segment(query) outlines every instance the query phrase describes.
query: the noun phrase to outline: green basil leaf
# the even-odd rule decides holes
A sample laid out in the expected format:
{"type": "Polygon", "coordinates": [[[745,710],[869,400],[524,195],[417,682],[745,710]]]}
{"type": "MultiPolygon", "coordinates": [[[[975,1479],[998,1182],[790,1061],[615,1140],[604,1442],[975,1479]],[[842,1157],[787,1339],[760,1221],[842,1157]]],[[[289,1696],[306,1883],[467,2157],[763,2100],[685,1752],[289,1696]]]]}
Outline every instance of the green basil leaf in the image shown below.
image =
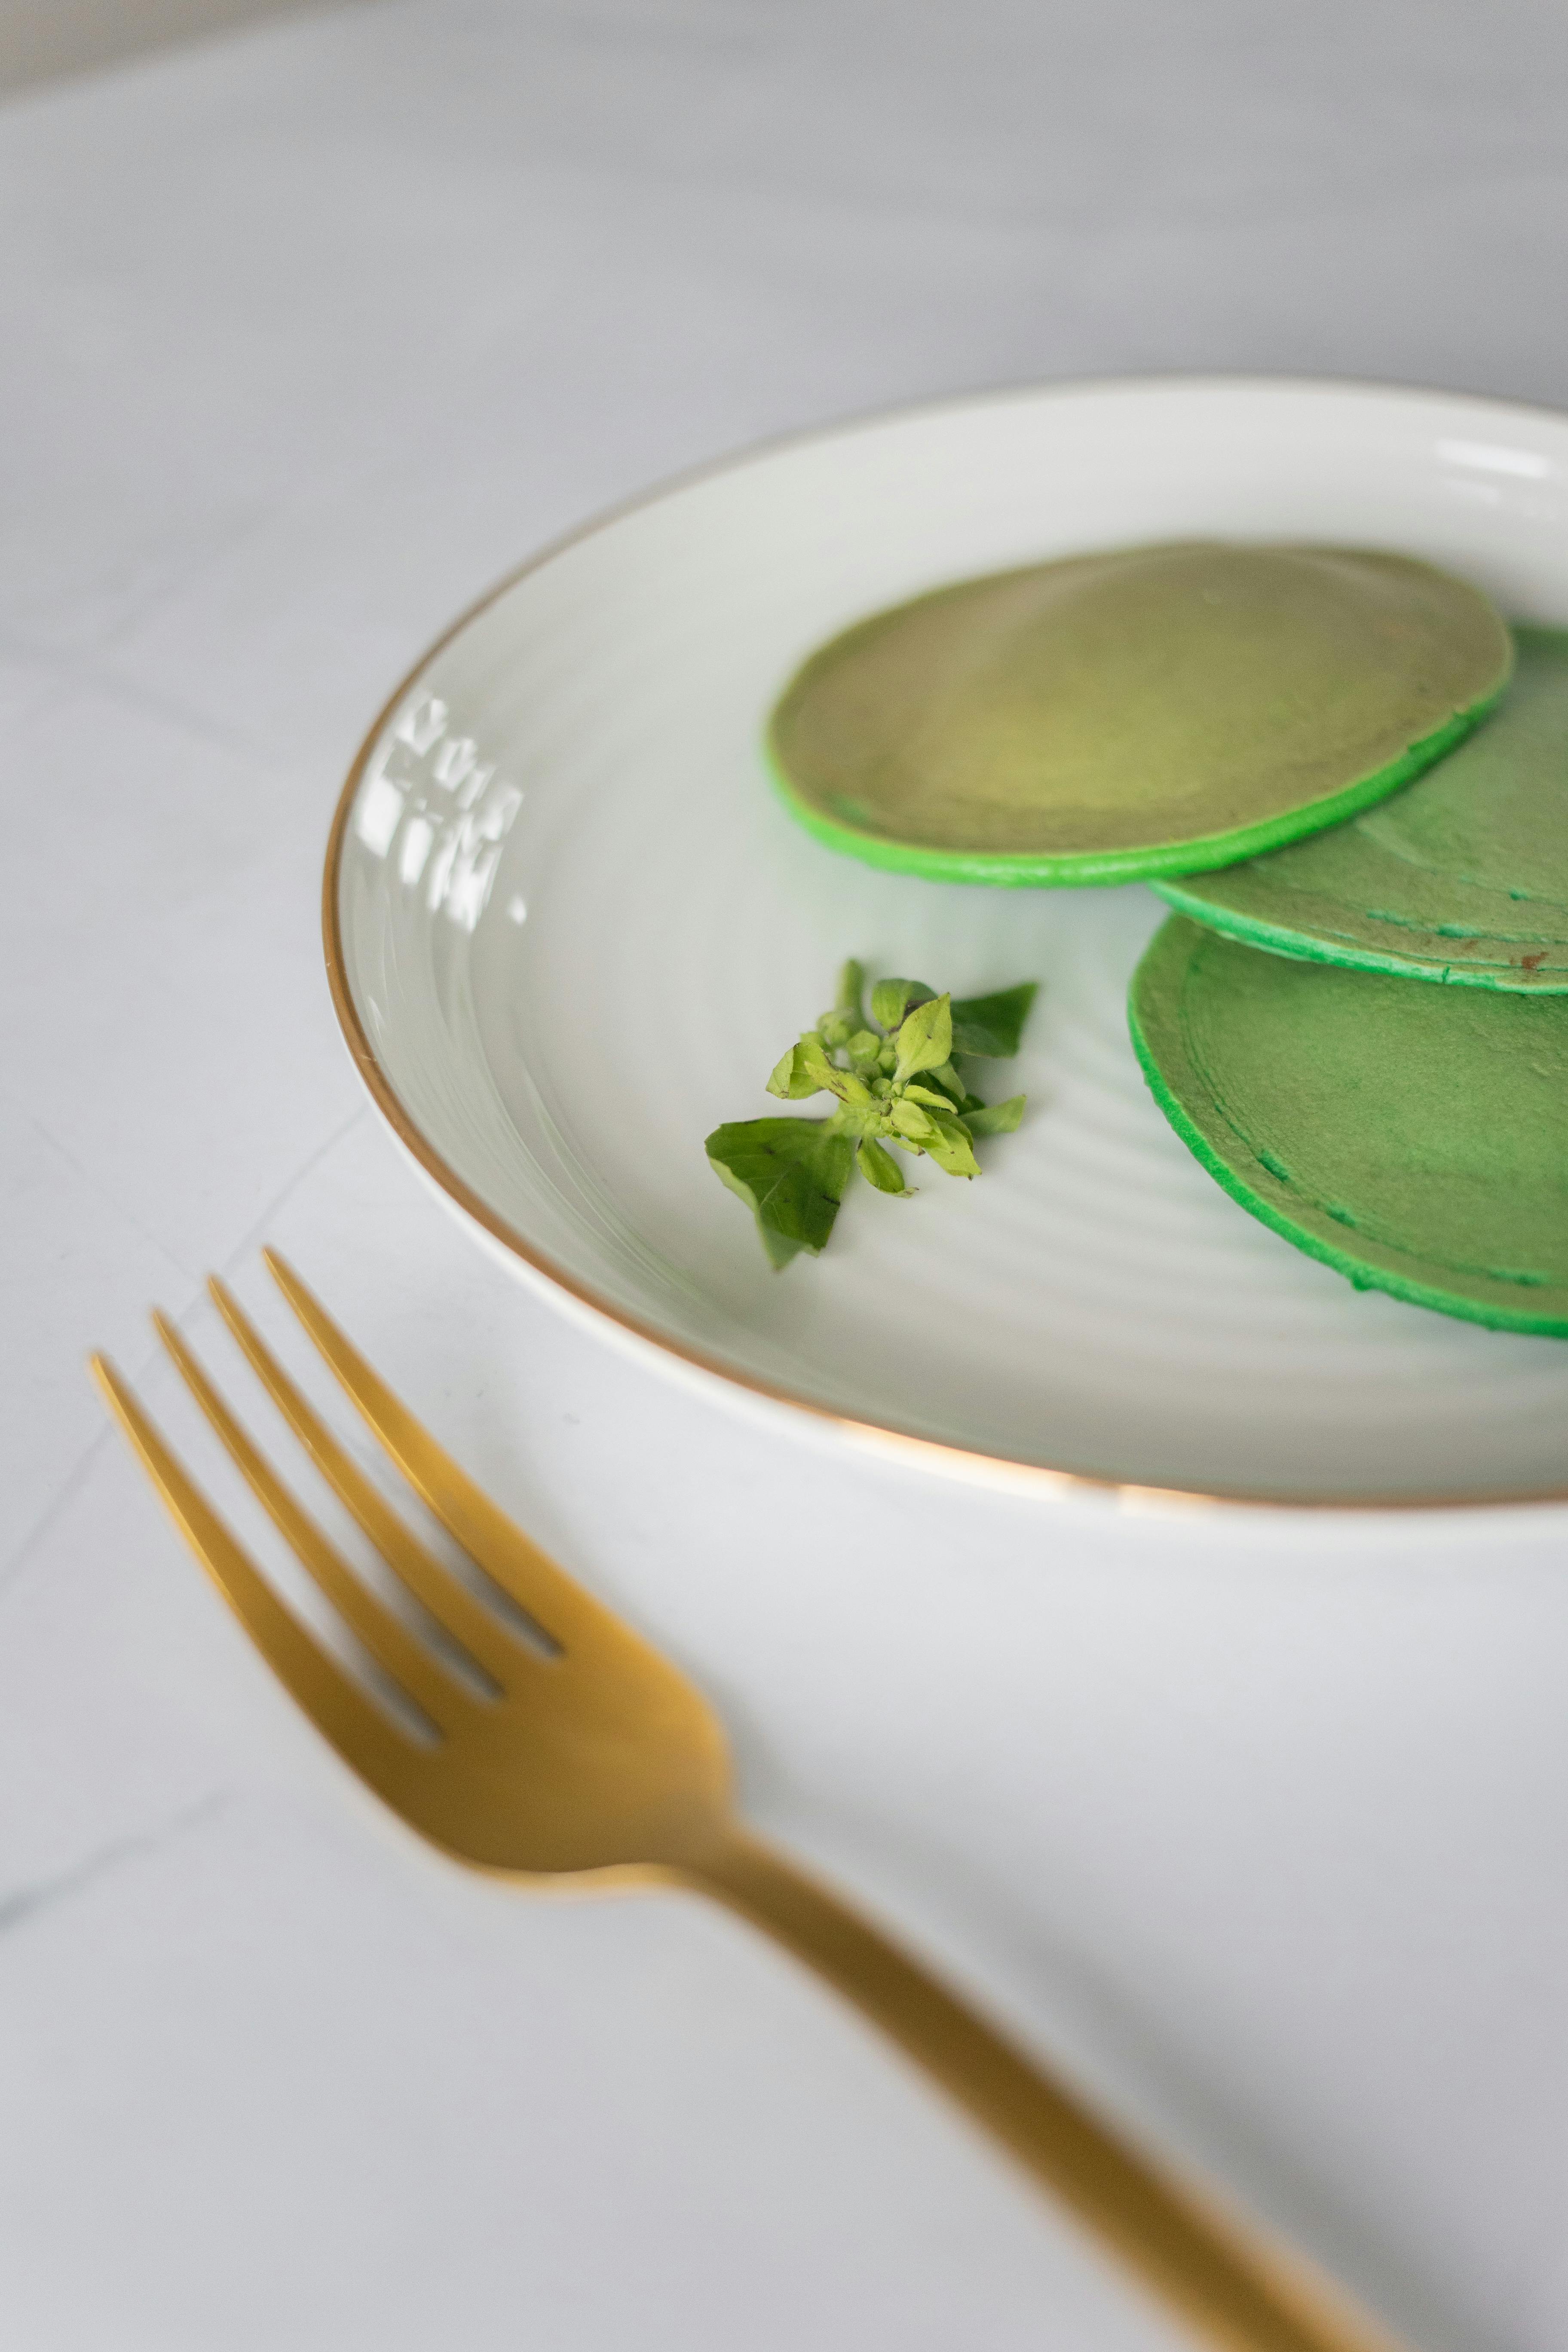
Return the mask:
{"type": "Polygon", "coordinates": [[[902,1098],[931,1106],[942,1112],[951,1112],[957,1107],[947,1094],[929,1089],[911,1082],[904,1088],[902,1098]]]}
{"type": "Polygon", "coordinates": [[[931,1113],[930,1117],[933,1133],[924,1145],[928,1154],[944,1171],[952,1175],[971,1178],[981,1172],[973,1156],[970,1136],[965,1127],[955,1115],[949,1113],[931,1113]]]}
{"type": "Polygon", "coordinates": [[[922,1073],[922,1079],[931,1086],[940,1089],[951,1106],[961,1109],[966,1097],[966,1088],[951,1062],[922,1073]]]}
{"type": "Polygon", "coordinates": [[[857,1139],[864,1133],[878,1131],[882,1122],[881,1106],[873,1103],[864,1106],[841,1102],[825,1123],[834,1132],[846,1134],[857,1139]]]}
{"type": "Polygon", "coordinates": [[[717,1176],[753,1212],[762,1243],[774,1268],[781,1268],[803,1249],[817,1254],[827,1242],[854,1164],[856,1147],[853,1137],[832,1129],[827,1122],[796,1118],[769,1118],[722,1125],[707,1137],[705,1150],[717,1176]]]}
{"type": "Polygon", "coordinates": [[[872,992],[871,1004],[872,1016],[886,1032],[891,1032],[899,1028],[910,1008],[932,998],[935,992],[921,982],[890,977],[878,982],[872,992]]]}
{"type": "Polygon", "coordinates": [[[901,1083],[925,1070],[941,1067],[950,1060],[952,1048],[952,1027],[950,998],[943,994],[919,1004],[906,1016],[896,1035],[898,1058],[894,1078],[901,1083]]]}
{"type": "Polygon", "coordinates": [[[954,1001],[952,1006],[952,1053],[994,1058],[1010,1058],[1019,1051],[1023,1028],[1037,992],[1038,982],[1025,982],[1007,990],[974,999],[954,1001]]]}
{"type": "Polygon", "coordinates": [[[875,1189],[887,1194],[905,1194],[909,1190],[900,1170],[884,1147],[869,1137],[861,1142],[858,1162],[861,1173],[875,1189]]]}
{"type": "Polygon", "coordinates": [[[973,1138],[1016,1131],[1019,1126],[1026,1105],[1026,1096],[1019,1094],[1000,1104],[988,1108],[977,1104],[973,1109],[965,1109],[962,1115],[963,1123],[973,1138]]]}
{"type": "Polygon", "coordinates": [[[923,1149],[927,1138],[934,1131],[934,1123],[931,1114],[921,1106],[910,1102],[905,1097],[889,1105],[887,1117],[896,1135],[916,1143],[923,1149]]]}
{"type": "Polygon", "coordinates": [[[814,1033],[808,1033],[801,1041],[797,1050],[800,1066],[812,1082],[811,1091],[828,1090],[844,1102],[863,1107],[868,1105],[872,1099],[869,1090],[863,1081],[849,1072],[839,1069],[830,1059],[821,1039],[814,1033]]]}
{"type": "Polygon", "coordinates": [[[898,979],[882,979],[873,987],[870,1003],[871,1015],[883,1030],[890,1032],[899,1026],[908,1007],[907,982],[898,979]]]}
{"type": "Polygon", "coordinates": [[[804,1038],[788,1049],[776,1065],[767,1082],[766,1091],[782,1099],[801,1099],[823,1090],[823,1081],[809,1071],[803,1058],[804,1038]]]}
{"type": "Polygon", "coordinates": [[[866,1025],[862,1003],[865,982],[864,968],[856,959],[848,959],[843,966],[839,978],[836,1011],[851,1017],[851,1026],[857,1030],[866,1025]]]}

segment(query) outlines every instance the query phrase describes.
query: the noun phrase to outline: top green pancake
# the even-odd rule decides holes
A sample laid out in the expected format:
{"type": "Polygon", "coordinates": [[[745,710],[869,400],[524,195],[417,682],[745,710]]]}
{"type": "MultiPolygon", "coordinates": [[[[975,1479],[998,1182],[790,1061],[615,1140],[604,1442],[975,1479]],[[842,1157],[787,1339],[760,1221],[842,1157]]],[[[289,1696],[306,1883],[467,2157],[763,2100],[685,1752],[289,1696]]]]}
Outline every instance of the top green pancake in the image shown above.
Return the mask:
{"type": "Polygon", "coordinates": [[[1128,1005],[1133,1041],[1153,1094],[1191,1150],[1243,1206],[1297,1245],[1366,1286],[1498,1328],[1568,1337],[1568,996],[1418,987],[1393,975],[1276,957],[1174,916],[1159,931],[1134,975],[1128,1005]]]}
{"type": "Polygon", "coordinates": [[[1391,800],[1333,830],[1248,864],[1159,887],[1173,905],[1205,924],[1281,953],[1439,981],[1506,990],[1568,992],[1568,632],[1521,627],[1514,678],[1493,717],[1460,748],[1391,800]]]}
{"type": "Polygon", "coordinates": [[[1394,791],[1461,739],[1501,690],[1512,662],[1509,633],[1487,599],[1462,581],[1409,557],[1366,551],[1198,542],[1082,555],[949,586],[861,622],[811,656],[783,693],[767,730],[770,765],[787,805],[817,837],[874,864],[942,879],[1026,885],[1096,883],[1225,866],[1334,824],[1394,791]]]}

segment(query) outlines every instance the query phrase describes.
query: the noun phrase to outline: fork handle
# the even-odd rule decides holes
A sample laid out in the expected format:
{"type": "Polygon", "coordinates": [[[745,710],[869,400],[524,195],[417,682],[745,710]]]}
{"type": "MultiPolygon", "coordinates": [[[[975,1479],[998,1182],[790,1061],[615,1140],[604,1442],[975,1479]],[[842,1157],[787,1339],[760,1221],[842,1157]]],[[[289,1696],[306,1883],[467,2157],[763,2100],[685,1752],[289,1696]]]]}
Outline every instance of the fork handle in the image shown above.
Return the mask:
{"type": "Polygon", "coordinates": [[[844,1994],[1003,2144],[1215,2352],[1399,2352],[1395,2343],[1235,2221],[1162,2175],[1077,2098],[872,1925],[780,1853],[740,1831],[679,1875],[771,1936],[844,1994]]]}

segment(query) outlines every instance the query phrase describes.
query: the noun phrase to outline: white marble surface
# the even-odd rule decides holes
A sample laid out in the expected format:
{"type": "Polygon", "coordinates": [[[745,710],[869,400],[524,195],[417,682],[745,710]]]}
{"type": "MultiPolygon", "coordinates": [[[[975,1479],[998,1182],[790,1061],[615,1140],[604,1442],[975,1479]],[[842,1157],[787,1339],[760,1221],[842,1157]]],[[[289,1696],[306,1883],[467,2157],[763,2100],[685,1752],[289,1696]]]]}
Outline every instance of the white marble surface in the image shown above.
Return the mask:
{"type": "Polygon", "coordinates": [[[1175,2340],[852,2021],[738,1928],[680,1900],[547,1906],[473,1881],[414,1845],[349,1781],[273,1689],[102,1423],[81,1356],[107,1342],[206,1463],[142,1320],[156,1297],[217,1349],[198,1282],[216,1265],[265,1308],[258,1242],[288,1248],[419,1410],[562,1558],[689,1664],[727,1712],[754,1816],[858,1888],[1137,2125],[1335,2263],[1427,2352],[1553,2352],[1568,2333],[1568,1525],[1558,1512],[1384,1521],[1114,1515],[911,1478],[666,1385],[499,1276],[416,1185],[360,1102],[318,967],[316,876],[336,782],[382,693],[460,603],[549,532],[672,467],[766,432],[904,396],[1029,375],[1192,366],[1350,372],[1563,400],[1564,22],[1555,5],[1030,5],[393,0],[16,102],[0,114],[0,399],[6,487],[0,624],[5,839],[0,1604],[0,2338],[16,2352],[410,2352],[433,2343],[672,2352],[1154,2352],[1175,2340]]]}

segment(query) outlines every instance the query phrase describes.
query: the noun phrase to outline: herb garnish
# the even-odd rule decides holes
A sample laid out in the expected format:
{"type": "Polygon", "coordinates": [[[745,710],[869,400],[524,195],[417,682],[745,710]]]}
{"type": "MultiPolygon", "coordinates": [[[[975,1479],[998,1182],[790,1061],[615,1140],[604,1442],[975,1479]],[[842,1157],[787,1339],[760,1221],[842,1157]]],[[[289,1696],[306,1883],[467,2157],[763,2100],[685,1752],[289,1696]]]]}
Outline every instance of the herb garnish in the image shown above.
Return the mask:
{"type": "Polygon", "coordinates": [[[988,1108],[968,1087],[954,1064],[970,1057],[1005,1058],[1015,1055],[1038,984],[1030,982],[985,997],[955,1001],[916,982],[884,978],[871,991],[869,1017],[863,1008],[865,972],[854,960],[844,966],[836,1004],[782,1056],[766,1084],[771,1095],[793,1101],[827,1091],[837,1102],[826,1118],[768,1118],[721,1125],[707,1138],[706,1151],[718,1177],[754,1212],[763,1247],[777,1270],[802,1250],[819,1253],[829,1236],[850,1175],[857,1166],[874,1190],[895,1196],[911,1192],[888,1145],[912,1156],[927,1155],[949,1175],[971,1178],[981,1172],[972,1150],[974,1139],[1016,1129],[1026,1104],[1022,1094],[988,1108]]]}

